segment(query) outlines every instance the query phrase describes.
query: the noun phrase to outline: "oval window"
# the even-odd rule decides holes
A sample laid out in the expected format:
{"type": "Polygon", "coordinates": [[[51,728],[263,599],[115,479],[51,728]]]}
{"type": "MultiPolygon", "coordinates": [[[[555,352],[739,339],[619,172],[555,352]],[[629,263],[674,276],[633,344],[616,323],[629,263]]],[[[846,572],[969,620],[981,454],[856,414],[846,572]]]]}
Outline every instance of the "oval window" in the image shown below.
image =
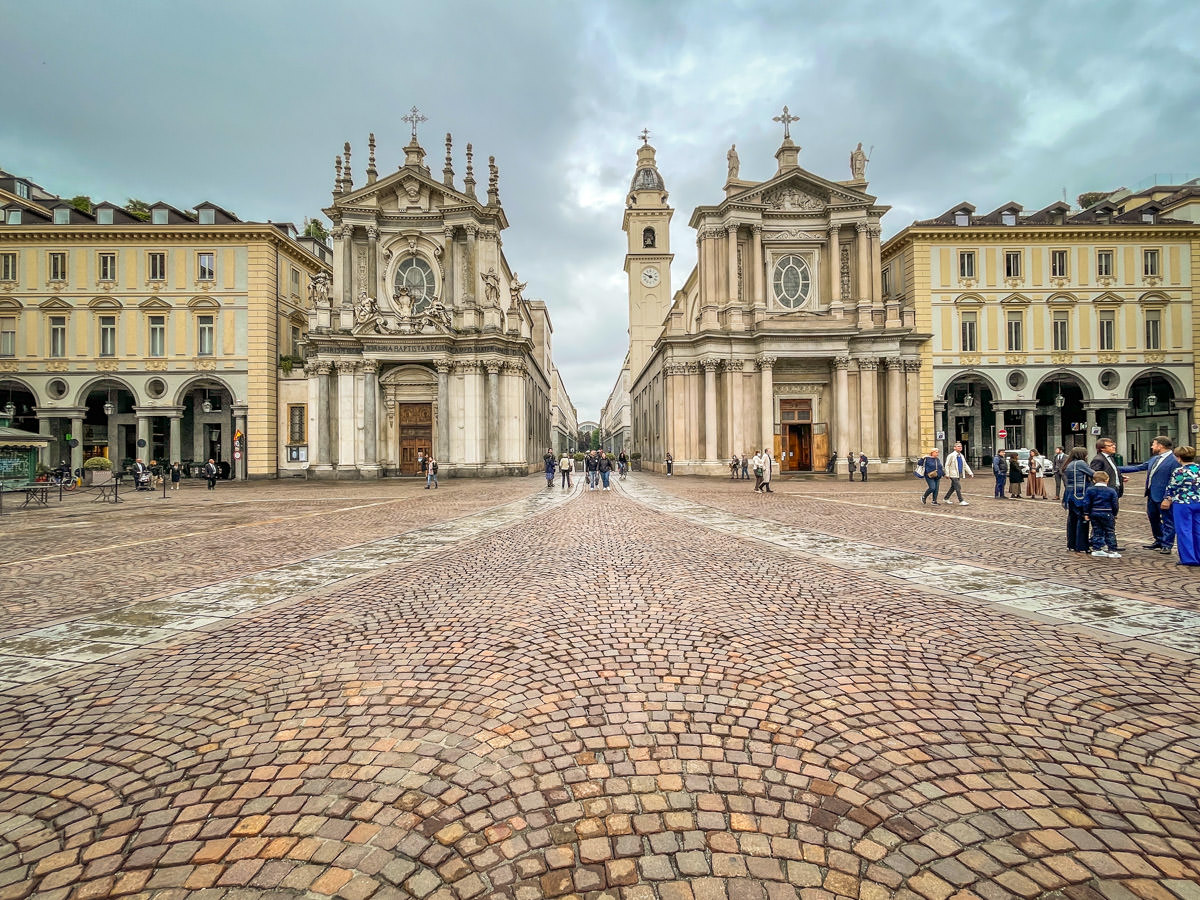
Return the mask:
{"type": "Polygon", "coordinates": [[[53,399],[61,399],[66,396],[68,389],[67,383],[61,379],[52,379],[48,385],[48,391],[53,399]]]}
{"type": "Polygon", "coordinates": [[[773,291],[775,299],[783,306],[794,309],[804,304],[808,299],[811,287],[811,277],[809,263],[803,258],[792,254],[777,260],[773,278],[773,291]]]}
{"type": "Polygon", "coordinates": [[[146,388],[147,392],[152,399],[159,399],[164,396],[167,390],[167,386],[164,380],[160,378],[151,378],[147,383],[146,388]]]}
{"type": "Polygon", "coordinates": [[[433,271],[425,261],[418,257],[410,257],[401,261],[397,268],[395,278],[395,288],[398,293],[403,287],[407,289],[411,301],[413,313],[421,313],[427,309],[435,298],[435,281],[433,271]]]}

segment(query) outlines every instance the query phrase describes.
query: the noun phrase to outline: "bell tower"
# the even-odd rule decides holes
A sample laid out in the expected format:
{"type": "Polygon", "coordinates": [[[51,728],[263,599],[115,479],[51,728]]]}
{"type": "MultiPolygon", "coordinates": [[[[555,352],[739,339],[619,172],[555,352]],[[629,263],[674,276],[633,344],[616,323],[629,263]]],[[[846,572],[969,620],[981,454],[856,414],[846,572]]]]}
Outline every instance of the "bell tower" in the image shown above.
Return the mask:
{"type": "Polygon", "coordinates": [[[624,268],[628,278],[630,338],[629,366],[631,382],[637,378],[662,330],[663,320],[672,300],[670,267],[674,256],[670,251],[669,226],[674,211],[667,202],[669,196],[656,164],[654,147],[648,144],[648,130],[639,135],[644,143],[638,148],[636,169],[630,185],[622,226],[627,235],[627,249],[624,268]]]}

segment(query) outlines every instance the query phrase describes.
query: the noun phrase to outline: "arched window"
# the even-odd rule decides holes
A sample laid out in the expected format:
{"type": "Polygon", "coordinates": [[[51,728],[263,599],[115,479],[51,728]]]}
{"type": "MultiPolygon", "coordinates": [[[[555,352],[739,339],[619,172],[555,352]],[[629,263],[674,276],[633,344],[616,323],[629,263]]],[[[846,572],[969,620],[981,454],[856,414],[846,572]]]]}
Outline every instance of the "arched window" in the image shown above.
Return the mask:
{"type": "Polygon", "coordinates": [[[413,313],[425,312],[435,298],[435,280],[432,268],[420,257],[409,257],[398,264],[395,277],[395,287],[398,292],[403,287],[407,288],[411,300],[413,313]]]}
{"type": "Polygon", "coordinates": [[[809,263],[804,258],[793,255],[781,257],[776,264],[773,279],[773,291],[775,299],[783,306],[794,309],[799,307],[807,301],[811,287],[811,277],[809,263]]]}
{"type": "Polygon", "coordinates": [[[656,248],[656,238],[655,229],[652,227],[646,227],[643,231],[643,248],[656,248]]]}

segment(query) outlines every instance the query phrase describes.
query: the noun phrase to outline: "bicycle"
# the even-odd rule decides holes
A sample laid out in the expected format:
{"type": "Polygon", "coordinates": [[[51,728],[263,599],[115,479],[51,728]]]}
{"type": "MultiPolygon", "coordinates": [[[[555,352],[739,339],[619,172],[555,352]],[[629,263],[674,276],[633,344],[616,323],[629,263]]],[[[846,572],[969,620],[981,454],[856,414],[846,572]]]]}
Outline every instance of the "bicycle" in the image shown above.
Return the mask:
{"type": "Polygon", "coordinates": [[[59,487],[64,491],[74,491],[78,487],[76,479],[69,469],[57,468],[48,477],[48,484],[59,487]]]}

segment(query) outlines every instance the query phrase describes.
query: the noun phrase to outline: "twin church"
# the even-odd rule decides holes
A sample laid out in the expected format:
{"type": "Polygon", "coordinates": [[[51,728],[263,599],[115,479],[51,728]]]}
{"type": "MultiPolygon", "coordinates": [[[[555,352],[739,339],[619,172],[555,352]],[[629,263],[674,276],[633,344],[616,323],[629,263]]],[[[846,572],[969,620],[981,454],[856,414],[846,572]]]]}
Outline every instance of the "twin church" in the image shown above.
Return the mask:
{"type": "Polygon", "coordinates": [[[902,472],[932,434],[932,373],[920,350],[930,337],[930,321],[921,321],[916,309],[881,289],[880,218],[889,209],[868,193],[862,145],[850,155],[850,180],[832,181],[803,169],[788,125],[795,120],[785,108],[778,120],[785,129],[773,176],[761,181],[742,179],[736,147],[730,148],[724,196],[694,210],[688,224],[697,234],[697,264],[677,289],[673,287],[669,228],[674,210],[645,131],[624,210],[631,346],[615,394],[628,387],[629,449],[642,455],[643,466],[661,472],[669,452],[677,474],[721,474],[731,457],[770,447],[784,473],[823,470],[831,454],[866,453],[875,471],[902,472]]]}

